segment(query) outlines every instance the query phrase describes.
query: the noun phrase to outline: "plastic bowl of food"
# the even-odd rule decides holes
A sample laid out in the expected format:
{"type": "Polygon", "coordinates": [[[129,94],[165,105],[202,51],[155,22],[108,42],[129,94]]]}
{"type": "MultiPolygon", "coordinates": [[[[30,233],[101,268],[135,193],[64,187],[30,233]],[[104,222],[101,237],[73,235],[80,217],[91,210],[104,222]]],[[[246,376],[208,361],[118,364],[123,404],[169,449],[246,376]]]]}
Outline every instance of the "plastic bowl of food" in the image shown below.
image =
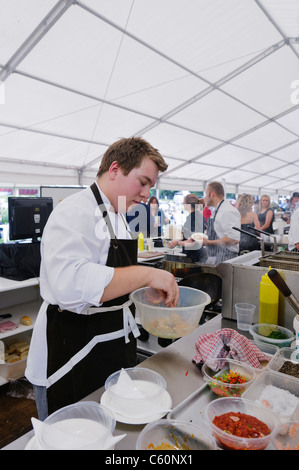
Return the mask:
{"type": "Polygon", "coordinates": [[[295,339],[296,338],[294,332],[286,328],[282,327],[278,325],[263,323],[258,323],[251,326],[249,330],[250,334],[252,335],[255,340],[264,342],[272,344],[280,348],[290,346],[295,339]]]}
{"type": "Polygon", "coordinates": [[[109,411],[98,403],[90,401],[86,401],[69,405],[59,409],[50,415],[43,422],[51,427],[45,426],[39,434],[39,442],[42,448],[46,450],[102,450],[106,449],[105,442],[112,437],[116,422],[112,415],[109,411]],[[55,429],[54,435],[52,429],[55,429]]]}
{"type": "MultiPolygon", "coordinates": [[[[163,412],[164,402],[164,395],[166,391],[166,381],[161,375],[154,371],[143,367],[122,369],[110,375],[105,382],[105,389],[109,398],[109,408],[114,412],[118,413],[123,416],[137,417],[146,416],[150,414],[158,414],[163,412]]],[[[165,414],[170,410],[166,409],[165,414]]]]}
{"type": "Polygon", "coordinates": [[[179,286],[179,300],[177,306],[173,308],[165,306],[164,300],[160,292],[154,289],[147,287],[139,289],[130,294],[131,299],[135,305],[143,328],[150,333],[161,338],[176,339],[190,334],[198,325],[205,306],[211,302],[210,296],[206,293],[197,289],[183,286],[179,286]]]}
{"type": "Polygon", "coordinates": [[[268,446],[277,428],[279,422],[273,413],[260,404],[241,398],[225,397],[227,398],[219,398],[209,403],[202,411],[203,418],[209,425],[218,445],[221,449],[232,450],[263,450],[268,446]]]}
{"type": "Polygon", "coordinates": [[[282,375],[267,369],[257,378],[252,386],[245,392],[243,398],[258,402],[272,411],[277,417],[281,423],[289,421],[293,418],[294,413],[299,414],[299,380],[290,376],[283,377],[282,375]]]}
{"type": "Polygon", "coordinates": [[[299,348],[289,348],[287,347],[279,349],[278,353],[273,357],[267,367],[270,370],[276,372],[280,374],[284,374],[288,376],[295,377],[297,380],[299,377],[299,348]]]}
{"type": "Polygon", "coordinates": [[[136,445],[136,450],[164,450],[168,451],[175,450],[212,450],[216,449],[216,443],[212,436],[206,432],[199,426],[189,422],[179,420],[162,419],[153,422],[146,425],[138,437],[136,445]]]}
{"type": "Polygon", "coordinates": [[[213,392],[219,397],[240,397],[245,391],[254,381],[256,377],[254,369],[250,366],[244,363],[228,358],[215,358],[205,362],[202,368],[203,377],[213,392]]]}
{"type": "Polygon", "coordinates": [[[272,442],[274,449],[279,450],[299,450],[299,421],[290,421],[283,424],[277,429],[272,438],[272,442]]]}

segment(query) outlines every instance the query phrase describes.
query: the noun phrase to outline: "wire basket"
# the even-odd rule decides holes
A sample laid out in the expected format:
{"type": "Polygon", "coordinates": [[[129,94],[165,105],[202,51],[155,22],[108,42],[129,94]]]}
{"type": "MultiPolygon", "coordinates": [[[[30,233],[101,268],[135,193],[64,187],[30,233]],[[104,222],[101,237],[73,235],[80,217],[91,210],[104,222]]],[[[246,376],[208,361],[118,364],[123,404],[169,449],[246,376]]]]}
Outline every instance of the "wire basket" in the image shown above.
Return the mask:
{"type": "Polygon", "coordinates": [[[274,254],[270,254],[260,258],[260,266],[265,267],[269,267],[277,269],[289,270],[294,271],[299,271],[299,252],[293,252],[285,251],[274,254]]]}

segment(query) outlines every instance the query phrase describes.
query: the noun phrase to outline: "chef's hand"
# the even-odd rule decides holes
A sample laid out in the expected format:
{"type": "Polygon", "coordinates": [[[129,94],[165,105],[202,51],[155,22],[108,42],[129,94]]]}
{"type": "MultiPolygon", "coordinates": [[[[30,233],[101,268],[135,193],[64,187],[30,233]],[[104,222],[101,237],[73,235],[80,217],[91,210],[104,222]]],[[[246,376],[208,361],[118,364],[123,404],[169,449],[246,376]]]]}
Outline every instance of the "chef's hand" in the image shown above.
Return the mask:
{"type": "Polygon", "coordinates": [[[179,297],[179,288],[177,283],[173,275],[167,271],[162,270],[158,269],[150,270],[150,276],[148,280],[147,286],[156,289],[161,295],[161,301],[164,300],[165,305],[171,307],[176,307],[179,297]]]}

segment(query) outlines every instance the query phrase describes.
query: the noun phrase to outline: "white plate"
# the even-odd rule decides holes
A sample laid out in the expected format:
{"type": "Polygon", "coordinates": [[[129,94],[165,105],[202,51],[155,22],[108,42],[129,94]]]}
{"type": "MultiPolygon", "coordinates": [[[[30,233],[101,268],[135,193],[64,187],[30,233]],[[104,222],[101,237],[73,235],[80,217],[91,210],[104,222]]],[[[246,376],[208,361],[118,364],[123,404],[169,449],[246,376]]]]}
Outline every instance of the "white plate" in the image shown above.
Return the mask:
{"type": "Polygon", "coordinates": [[[25,450],[40,450],[37,442],[36,436],[33,436],[29,441],[25,447],[25,450]]]}
{"type": "Polygon", "coordinates": [[[129,416],[119,414],[112,409],[111,406],[112,402],[110,397],[105,390],[100,400],[102,405],[107,407],[113,414],[115,419],[119,422],[127,424],[146,424],[159,419],[166,415],[170,410],[172,405],[172,401],[171,397],[167,391],[164,391],[159,401],[159,404],[165,411],[144,417],[137,418],[129,416]]]}
{"type": "Polygon", "coordinates": [[[199,242],[204,238],[207,239],[208,237],[205,233],[201,233],[199,232],[197,233],[193,233],[191,236],[192,239],[196,241],[200,241],[199,242]]]}

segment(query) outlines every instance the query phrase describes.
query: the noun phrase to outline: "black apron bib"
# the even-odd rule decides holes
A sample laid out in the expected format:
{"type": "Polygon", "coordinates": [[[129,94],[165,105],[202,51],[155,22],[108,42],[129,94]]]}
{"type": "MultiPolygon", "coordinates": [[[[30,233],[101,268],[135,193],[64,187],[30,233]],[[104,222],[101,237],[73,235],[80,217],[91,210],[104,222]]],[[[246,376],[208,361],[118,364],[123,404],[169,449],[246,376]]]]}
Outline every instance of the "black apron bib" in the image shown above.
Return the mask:
{"type": "MultiPolygon", "coordinates": [[[[62,407],[78,401],[102,386],[109,375],[122,368],[133,367],[137,364],[136,340],[131,331],[129,335],[130,342],[126,343],[123,336],[113,340],[97,343],[87,355],[62,377],[47,388],[48,408],[49,414],[62,407]]],[[[124,329],[122,308],[113,311],[96,313],[89,315],[74,313],[66,310],[61,311],[57,305],[49,305],[47,311],[47,332],[48,356],[47,377],[49,378],[86,346],[96,335],[102,335],[124,329]]],[[[113,232],[110,220],[95,182],[91,187],[109,230],[111,240],[106,265],[113,267],[122,267],[137,264],[137,240],[129,239],[118,240],[113,232]]],[[[128,301],[129,296],[125,295],[102,304],[102,307],[118,306],[128,301]]],[[[133,314],[133,306],[129,307],[133,314]]]]}

